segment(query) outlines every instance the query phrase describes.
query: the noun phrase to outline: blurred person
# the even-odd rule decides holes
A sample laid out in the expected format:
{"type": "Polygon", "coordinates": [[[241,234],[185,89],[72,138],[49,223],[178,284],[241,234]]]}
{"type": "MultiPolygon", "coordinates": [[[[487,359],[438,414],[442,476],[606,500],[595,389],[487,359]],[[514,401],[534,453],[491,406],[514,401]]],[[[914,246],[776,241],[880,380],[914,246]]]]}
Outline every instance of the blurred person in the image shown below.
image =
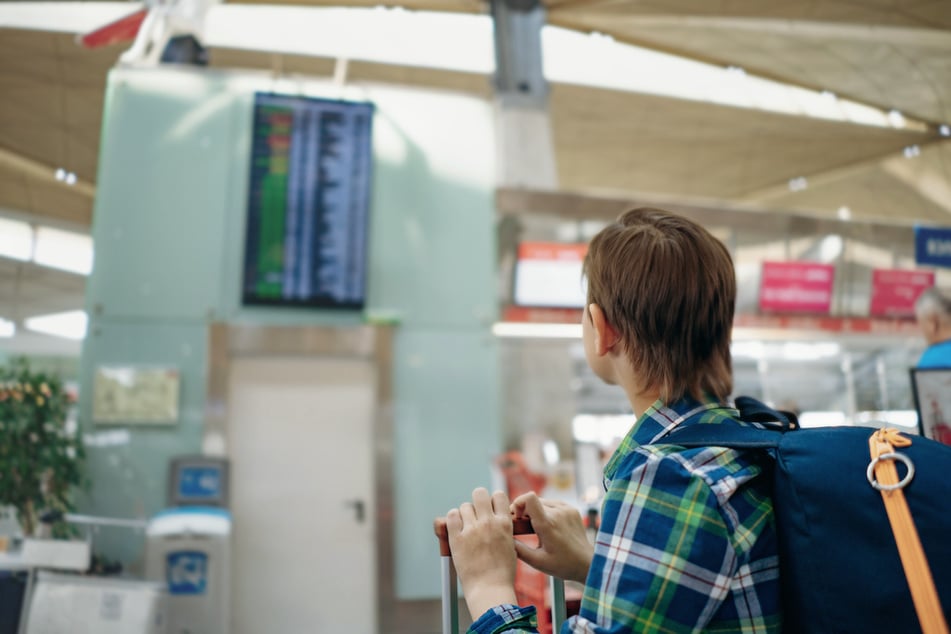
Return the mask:
{"type": "Polygon", "coordinates": [[[927,347],[918,362],[917,368],[951,368],[951,292],[932,287],[923,292],[916,301],[915,308],[916,318],[926,343],[927,347]]]}
{"type": "Polygon", "coordinates": [[[581,322],[586,359],[600,379],[624,388],[637,419],[604,469],[606,493],[594,546],[586,538],[584,524],[576,508],[527,493],[510,502],[505,493],[476,489],[471,500],[446,514],[454,562],[474,622],[469,632],[535,632],[536,606],[517,606],[513,586],[517,557],[548,574],[586,584],[579,614],[567,620],[562,632],[778,632],[781,628],[779,566],[770,483],[759,453],[712,447],[689,449],[663,443],[664,436],[680,425],[718,424],[738,417],[727,401],[732,389],[730,342],[737,284],[729,251],[701,226],[689,220],[654,208],[627,211],[592,239],[584,265],[589,291],[581,322]],[[540,542],[536,549],[513,540],[512,516],[529,518],[540,542]]]}

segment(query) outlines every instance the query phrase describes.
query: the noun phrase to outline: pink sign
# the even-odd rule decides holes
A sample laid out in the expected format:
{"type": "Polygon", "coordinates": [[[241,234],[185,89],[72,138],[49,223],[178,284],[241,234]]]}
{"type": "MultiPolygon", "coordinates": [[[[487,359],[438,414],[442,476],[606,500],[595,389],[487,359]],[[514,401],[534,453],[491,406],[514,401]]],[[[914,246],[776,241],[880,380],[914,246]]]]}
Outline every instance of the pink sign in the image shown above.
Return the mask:
{"type": "Polygon", "coordinates": [[[826,314],[830,312],[835,274],[834,266],[810,262],[763,262],[763,268],[759,302],[760,310],[764,312],[785,312],[826,314]]]}
{"type": "Polygon", "coordinates": [[[870,316],[905,317],[914,317],[914,303],[923,291],[935,284],[935,274],[931,271],[922,271],[883,269],[874,269],[872,275],[872,287],[870,305],[870,316]]]}

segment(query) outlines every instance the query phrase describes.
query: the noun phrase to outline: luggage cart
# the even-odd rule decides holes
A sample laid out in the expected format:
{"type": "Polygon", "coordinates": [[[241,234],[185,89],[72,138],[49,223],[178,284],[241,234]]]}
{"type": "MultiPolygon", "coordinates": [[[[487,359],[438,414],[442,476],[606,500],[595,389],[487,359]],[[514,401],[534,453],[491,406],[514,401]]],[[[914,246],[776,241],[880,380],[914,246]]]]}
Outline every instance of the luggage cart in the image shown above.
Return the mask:
{"type": "MultiPolygon", "coordinates": [[[[442,583],[442,634],[459,634],[458,584],[449,544],[448,531],[444,518],[438,518],[434,524],[434,530],[439,542],[441,561],[442,583]]],[[[553,632],[558,633],[566,619],[565,587],[564,580],[556,577],[550,577],[552,624],[553,632]]],[[[530,522],[526,519],[514,519],[513,524],[513,535],[535,534],[530,522]]]]}

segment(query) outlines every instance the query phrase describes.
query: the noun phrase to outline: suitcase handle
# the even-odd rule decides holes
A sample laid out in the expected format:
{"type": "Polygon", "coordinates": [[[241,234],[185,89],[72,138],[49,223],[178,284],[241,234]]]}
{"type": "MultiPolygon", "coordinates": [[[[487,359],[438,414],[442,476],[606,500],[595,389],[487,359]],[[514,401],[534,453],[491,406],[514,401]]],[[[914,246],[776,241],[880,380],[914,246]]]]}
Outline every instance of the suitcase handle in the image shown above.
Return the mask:
{"type": "MultiPolygon", "coordinates": [[[[434,531],[439,541],[442,564],[442,578],[443,582],[442,593],[442,620],[443,632],[447,634],[459,634],[458,619],[457,583],[455,571],[452,560],[448,536],[448,530],[445,517],[439,517],[434,520],[434,531]]],[[[566,619],[566,609],[564,587],[564,580],[551,576],[550,581],[553,632],[559,632],[566,619]]],[[[514,518],[513,523],[513,535],[534,534],[534,530],[529,519],[525,518],[514,518]]]]}
{"type": "MultiPolygon", "coordinates": [[[[438,517],[434,522],[434,532],[439,541],[440,552],[441,556],[446,557],[451,556],[448,534],[448,530],[445,517],[438,517]]],[[[513,520],[513,534],[517,535],[534,534],[534,530],[528,518],[517,518],[513,520]]]]}

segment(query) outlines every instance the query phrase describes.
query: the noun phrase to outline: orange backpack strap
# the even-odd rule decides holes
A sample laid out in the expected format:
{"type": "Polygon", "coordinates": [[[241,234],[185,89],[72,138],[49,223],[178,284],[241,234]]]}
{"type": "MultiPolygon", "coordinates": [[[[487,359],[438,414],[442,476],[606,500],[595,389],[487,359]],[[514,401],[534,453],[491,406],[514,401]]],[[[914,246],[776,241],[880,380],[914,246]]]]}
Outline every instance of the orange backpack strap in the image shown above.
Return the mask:
{"type": "Polygon", "coordinates": [[[930,569],[902,489],[914,478],[914,466],[906,456],[896,451],[896,447],[907,447],[913,442],[893,428],[877,430],[869,439],[871,459],[867,473],[869,483],[881,493],[894,536],[923,634],[949,634],[948,626],[944,616],[930,569]],[[895,461],[903,462],[908,469],[903,479],[899,479],[895,461]]]}

